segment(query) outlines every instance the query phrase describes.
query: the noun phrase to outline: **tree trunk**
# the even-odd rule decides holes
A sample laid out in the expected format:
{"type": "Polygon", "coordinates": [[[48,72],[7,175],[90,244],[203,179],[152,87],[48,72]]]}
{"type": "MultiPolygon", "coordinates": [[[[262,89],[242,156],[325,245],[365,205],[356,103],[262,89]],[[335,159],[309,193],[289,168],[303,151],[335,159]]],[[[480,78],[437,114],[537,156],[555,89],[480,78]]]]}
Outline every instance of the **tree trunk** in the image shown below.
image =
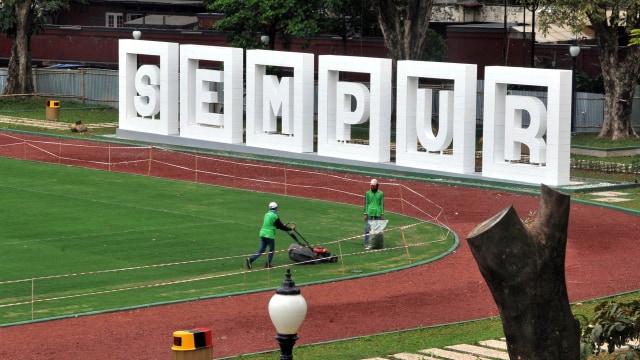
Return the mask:
{"type": "Polygon", "coordinates": [[[16,18],[16,36],[13,43],[7,71],[7,82],[3,94],[30,94],[34,93],[34,88],[32,74],[30,47],[30,41],[32,18],[32,10],[31,8],[32,2],[28,0],[21,0],[16,2],[15,6],[16,18]]]}
{"type": "MultiPolygon", "coordinates": [[[[433,6],[433,0],[373,0],[372,4],[373,8],[377,15],[378,21],[383,38],[384,44],[388,54],[392,61],[392,84],[395,85],[397,81],[397,60],[422,60],[424,51],[424,44],[426,40],[428,27],[433,6]]],[[[392,108],[392,126],[395,125],[395,108],[392,108]]]]}
{"type": "Polygon", "coordinates": [[[632,125],[632,104],[635,88],[640,70],[640,46],[634,46],[626,47],[621,57],[618,39],[618,26],[613,27],[601,22],[593,22],[595,30],[602,72],[606,92],[605,96],[603,126],[597,138],[619,140],[638,137],[632,125]]]}
{"type": "Polygon", "coordinates": [[[385,46],[389,56],[395,63],[398,60],[421,60],[423,55],[427,32],[428,27],[433,5],[433,0],[409,0],[400,5],[398,0],[377,0],[373,2],[373,6],[376,11],[385,46]]]}
{"type": "Polygon", "coordinates": [[[422,60],[424,54],[428,28],[433,6],[433,0],[424,1],[418,0],[409,2],[405,10],[404,33],[404,39],[403,44],[405,48],[403,52],[405,60],[422,60]]]}
{"type": "Polygon", "coordinates": [[[536,218],[529,226],[525,225],[511,206],[475,227],[468,236],[468,241],[474,257],[499,309],[506,339],[510,359],[544,360],[551,359],[576,360],[580,359],[580,324],[572,315],[568,299],[564,270],[570,200],[569,196],[542,185],[541,200],[536,218]]]}
{"type": "Polygon", "coordinates": [[[398,8],[393,0],[380,0],[372,2],[377,14],[380,29],[382,34],[385,47],[389,56],[394,62],[401,58],[401,48],[400,44],[401,34],[401,25],[399,9],[398,8]]]}

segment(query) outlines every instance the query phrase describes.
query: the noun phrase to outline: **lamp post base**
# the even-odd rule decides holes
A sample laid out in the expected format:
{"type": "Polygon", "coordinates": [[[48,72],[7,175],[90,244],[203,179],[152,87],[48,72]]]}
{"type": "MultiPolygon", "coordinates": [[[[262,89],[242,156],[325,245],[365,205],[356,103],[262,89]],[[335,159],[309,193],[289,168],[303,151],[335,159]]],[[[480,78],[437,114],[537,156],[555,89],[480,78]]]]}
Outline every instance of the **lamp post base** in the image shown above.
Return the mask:
{"type": "Polygon", "coordinates": [[[300,338],[295,334],[280,334],[278,333],[275,337],[279,344],[281,349],[280,360],[292,360],[293,358],[292,352],[295,342],[300,338]]]}

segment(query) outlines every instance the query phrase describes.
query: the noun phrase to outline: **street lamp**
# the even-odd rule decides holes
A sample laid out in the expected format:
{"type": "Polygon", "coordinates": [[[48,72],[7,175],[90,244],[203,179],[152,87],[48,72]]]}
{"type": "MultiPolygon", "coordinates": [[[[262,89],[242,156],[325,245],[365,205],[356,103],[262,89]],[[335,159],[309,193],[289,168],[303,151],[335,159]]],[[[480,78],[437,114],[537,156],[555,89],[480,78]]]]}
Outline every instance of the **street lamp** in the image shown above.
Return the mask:
{"type": "Polygon", "coordinates": [[[290,269],[287,269],[286,277],[281,286],[276,290],[276,294],[271,298],[268,307],[270,318],[277,332],[275,338],[279,343],[281,351],[280,360],[293,360],[292,350],[298,337],[297,334],[298,329],[304,320],[307,312],[307,304],[291,277],[290,269]]]}
{"type": "Polygon", "coordinates": [[[266,35],[262,35],[260,38],[261,43],[262,43],[265,48],[269,48],[270,38],[270,36],[266,35]]]}
{"type": "Polygon", "coordinates": [[[575,133],[576,101],[576,80],[577,64],[578,56],[580,52],[580,47],[577,45],[572,45],[569,49],[570,54],[572,58],[572,92],[571,115],[571,133],[575,133]]]}
{"type": "Polygon", "coordinates": [[[535,38],[536,32],[535,17],[535,13],[539,5],[538,0],[526,0],[525,5],[526,9],[532,13],[532,36],[531,43],[530,66],[533,67],[535,66],[534,60],[535,54],[535,38]]]}

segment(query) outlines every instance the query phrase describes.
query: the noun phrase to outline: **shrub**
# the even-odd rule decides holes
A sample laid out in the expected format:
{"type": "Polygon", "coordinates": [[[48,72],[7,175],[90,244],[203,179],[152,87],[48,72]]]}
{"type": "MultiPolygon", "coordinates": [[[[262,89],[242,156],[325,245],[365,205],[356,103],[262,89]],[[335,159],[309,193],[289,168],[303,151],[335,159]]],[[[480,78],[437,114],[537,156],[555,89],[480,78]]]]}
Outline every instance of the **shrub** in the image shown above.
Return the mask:
{"type": "MultiPolygon", "coordinates": [[[[628,345],[629,341],[640,339],[640,300],[633,300],[628,302],[605,301],[601,303],[594,308],[594,319],[586,324],[588,325],[583,328],[582,340],[591,346],[593,353],[597,355],[601,352],[602,345],[606,346],[608,353],[613,353],[615,349],[623,346],[628,345]]],[[[640,354],[640,350],[638,347],[630,346],[630,350],[622,354],[617,358],[628,359],[636,359],[640,354]]]]}

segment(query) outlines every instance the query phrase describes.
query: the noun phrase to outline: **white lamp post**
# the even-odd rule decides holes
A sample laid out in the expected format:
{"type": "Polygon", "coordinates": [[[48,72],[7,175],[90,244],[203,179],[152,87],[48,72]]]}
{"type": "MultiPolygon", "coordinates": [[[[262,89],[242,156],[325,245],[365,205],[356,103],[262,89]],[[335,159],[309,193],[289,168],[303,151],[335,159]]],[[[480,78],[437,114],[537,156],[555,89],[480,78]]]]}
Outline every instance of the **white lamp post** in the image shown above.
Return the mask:
{"type": "Polygon", "coordinates": [[[580,47],[576,45],[572,45],[574,46],[570,46],[569,51],[572,58],[572,93],[571,116],[571,133],[575,133],[575,129],[576,99],[576,80],[577,62],[577,58],[580,52],[580,47]]]}
{"type": "Polygon", "coordinates": [[[262,35],[260,38],[260,40],[265,47],[267,48],[269,47],[270,37],[271,36],[266,35],[262,35]]]}
{"type": "Polygon", "coordinates": [[[268,307],[270,318],[277,332],[275,337],[279,344],[281,351],[280,360],[293,360],[292,350],[298,337],[297,334],[298,329],[304,320],[307,312],[307,304],[291,277],[290,269],[287,269],[286,277],[281,286],[276,290],[276,294],[271,298],[268,307]]]}
{"type": "Polygon", "coordinates": [[[141,31],[137,30],[134,30],[132,33],[132,35],[135,40],[139,40],[141,37],[141,31]]]}

